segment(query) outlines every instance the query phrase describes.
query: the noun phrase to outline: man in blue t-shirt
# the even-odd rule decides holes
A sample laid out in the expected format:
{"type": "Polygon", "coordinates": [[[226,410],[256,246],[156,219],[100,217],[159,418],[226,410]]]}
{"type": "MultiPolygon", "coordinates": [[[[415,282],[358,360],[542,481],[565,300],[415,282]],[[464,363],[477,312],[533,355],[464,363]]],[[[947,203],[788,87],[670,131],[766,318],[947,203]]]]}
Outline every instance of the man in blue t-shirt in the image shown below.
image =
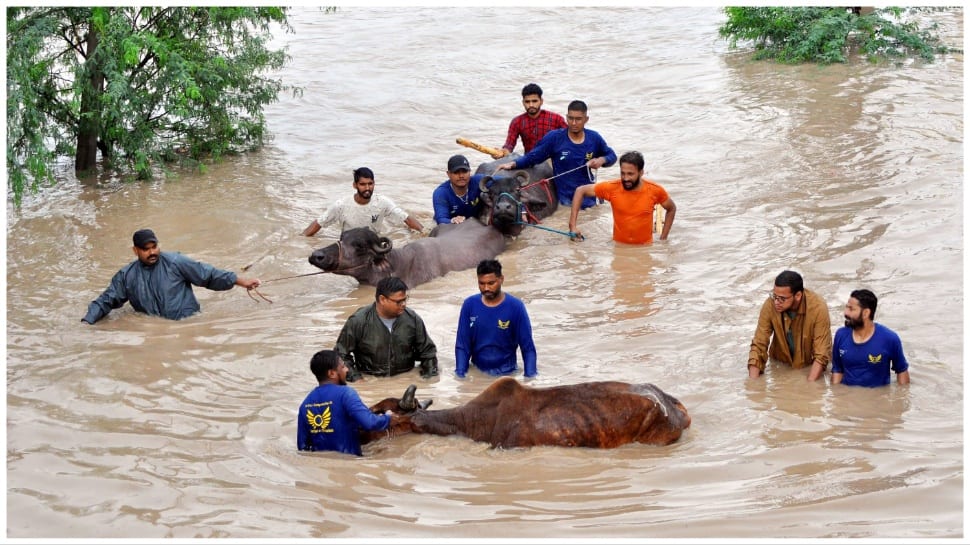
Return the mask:
{"type": "Polygon", "coordinates": [[[364,405],[356,391],[346,384],[347,367],[335,350],[323,350],[314,354],[309,365],[320,385],[310,392],[301,405],[297,417],[297,446],[300,451],[336,451],[360,456],[362,453],[359,430],[376,431],[384,430],[397,423],[399,417],[389,411],[382,415],[374,414],[364,405]]]}
{"type": "Polygon", "coordinates": [[[439,185],[433,192],[433,199],[434,219],[437,224],[450,223],[458,224],[469,218],[474,218],[478,216],[482,207],[480,184],[483,175],[470,175],[470,162],[462,155],[453,155],[447,163],[447,172],[448,180],[439,185]]]}
{"type": "Polygon", "coordinates": [[[910,384],[908,364],[905,358],[899,336],[890,329],[873,321],[877,304],[877,299],[874,293],[866,289],[852,291],[845,308],[845,327],[840,328],[836,333],[833,344],[832,369],[832,384],[840,384],[873,387],[883,386],[890,383],[890,370],[895,371],[898,384],[910,384]]]}
{"type": "Polygon", "coordinates": [[[465,299],[461,307],[456,337],[456,375],[461,378],[465,377],[471,361],[479,370],[492,375],[504,375],[517,371],[516,349],[521,350],[525,377],[537,376],[537,355],[532,336],[531,323],[524,304],[521,300],[501,290],[504,279],[501,265],[496,259],[482,260],[477,267],[477,273],[480,295],[474,295],[465,299]]]}
{"type": "MultiPolygon", "coordinates": [[[[595,182],[595,169],[612,166],[617,161],[617,156],[600,134],[584,127],[588,119],[587,106],[583,101],[575,100],[568,105],[566,118],[567,128],[554,130],[547,133],[531,151],[516,160],[498,165],[496,170],[508,170],[528,168],[551,158],[553,168],[558,200],[561,205],[571,206],[574,194],[578,187],[595,182]]],[[[583,198],[581,209],[585,209],[596,204],[595,197],[583,198]]]]}

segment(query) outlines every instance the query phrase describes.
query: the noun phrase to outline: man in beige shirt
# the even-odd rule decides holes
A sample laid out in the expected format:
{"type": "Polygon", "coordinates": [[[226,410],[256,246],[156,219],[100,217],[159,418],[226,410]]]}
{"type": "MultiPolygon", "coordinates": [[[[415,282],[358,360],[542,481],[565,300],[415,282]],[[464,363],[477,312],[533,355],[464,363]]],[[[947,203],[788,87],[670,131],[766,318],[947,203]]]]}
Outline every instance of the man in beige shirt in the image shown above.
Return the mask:
{"type": "Polygon", "coordinates": [[[762,374],[769,358],[785,363],[796,369],[811,366],[806,380],[814,381],[821,377],[830,361],[832,350],[832,337],[829,313],[826,303],[818,294],[804,289],[801,275],[793,271],[785,270],[776,277],[773,289],[760,311],[757,328],[751,344],[748,363],[749,377],[756,378],[762,374]]]}

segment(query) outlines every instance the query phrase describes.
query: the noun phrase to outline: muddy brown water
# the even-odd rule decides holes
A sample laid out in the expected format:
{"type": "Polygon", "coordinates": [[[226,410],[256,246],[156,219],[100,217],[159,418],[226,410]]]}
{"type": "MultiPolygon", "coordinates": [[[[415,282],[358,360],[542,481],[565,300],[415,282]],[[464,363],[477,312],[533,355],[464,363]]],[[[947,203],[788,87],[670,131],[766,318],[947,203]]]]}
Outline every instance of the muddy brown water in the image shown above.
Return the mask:
{"type": "MultiPolygon", "coordinates": [[[[333,15],[302,7],[291,16],[296,33],[279,36],[294,57],[281,76],[305,90],[267,109],[273,143],[264,149],[170,181],[78,183],[65,168],[62,184],[7,210],[7,536],[11,538],[498,538],[953,538],[964,536],[963,56],[945,56],[930,65],[785,66],[754,62],[716,37],[723,15],[715,8],[344,8],[333,15]],[[498,450],[457,437],[410,436],[370,445],[362,458],[295,451],[296,408],[314,383],[307,364],[314,350],[331,347],[348,313],[372,300],[374,292],[345,277],[321,275],[266,284],[262,291],[275,302],[255,303],[243,291],[196,291],[204,312],[178,323],[136,314],[127,306],[91,328],[78,320],[115,271],[132,259],[130,234],[141,226],[156,229],[161,246],[231,270],[255,262],[250,272],[263,279],[314,272],[305,258],[337,235],[329,228],[310,240],[298,234],[333,198],[351,193],[351,170],[369,165],[377,174],[377,192],[390,196],[427,226],[432,223],[431,196],[454,152],[481,163],[487,156],[455,145],[457,136],[500,147],[509,119],[521,111],[519,90],[531,80],[545,88],[545,107],[562,113],[574,97],[590,104],[588,127],[600,132],[618,153],[638,149],[647,157],[647,176],[665,186],[679,207],[670,239],[645,248],[614,245],[608,205],[582,213],[583,244],[541,229],[527,231],[502,254],[507,290],[527,302],[539,354],[537,387],[607,379],[654,383],[685,402],[694,424],[678,443],[665,447],[630,445],[609,451],[553,448],[498,450]],[[912,386],[863,389],[804,383],[804,372],[775,367],[761,380],[746,379],[746,359],[759,308],[777,272],[792,267],[829,303],[835,327],[850,290],[867,286],[880,296],[877,320],[900,333],[911,366],[912,386]]],[[[454,378],[454,331],[461,299],[477,290],[473,271],[453,273],[413,289],[409,304],[424,318],[439,349],[442,376],[427,383],[414,374],[355,383],[365,402],[399,394],[412,382],[440,408],[468,401],[492,381],[474,371],[466,381],[454,378]]],[[[963,10],[933,15],[949,43],[963,43],[963,10]]],[[[560,209],[545,225],[565,230],[568,214],[560,209]]],[[[389,233],[397,245],[415,239],[402,226],[389,233]]],[[[599,180],[619,177],[616,166],[601,170],[599,180]]]]}

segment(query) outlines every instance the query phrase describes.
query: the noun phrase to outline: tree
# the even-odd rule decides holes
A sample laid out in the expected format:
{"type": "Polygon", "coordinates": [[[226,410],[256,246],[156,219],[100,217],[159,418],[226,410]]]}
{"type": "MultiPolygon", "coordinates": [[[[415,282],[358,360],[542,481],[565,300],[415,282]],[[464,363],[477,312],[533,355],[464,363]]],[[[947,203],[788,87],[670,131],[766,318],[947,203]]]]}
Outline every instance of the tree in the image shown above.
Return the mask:
{"type": "Polygon", "coordinates": [[[152,177],[165,163],[181,158],[197,161],[261,146],[266,135],[262,108],[277,99],[283,83],[264,74],[282,67],[288,58],[284,50],[270,50],[271,24],[290,31],[284,7],[16,7],[7,9],[7,183],[18,205],[26,188],[36,189],[40,182],[54,182],[52,165],[58,156],[74,156],[75,171],[82,176],[96,168],[99,150],[106,166],[144,179],[152,177]]]}
{"type": "Polygon", "coordinates": [[[772,59],[785,63],[815,62],[822,64],[847,62],[845,54],[851,40],[858,44],[860,50],[871,62],[896,57],[915,56],[931,62],[935,53],[945,53],[953,50],[943,45],[940,39],[914,21],[904,21],[905,16],[936,8],[886,8],[870,10],[841,7],[728,7],[724,9],[728,19],[719,29],[720,36],[730,39],[730,48],[736,48],[739,40],[753,41],[756,49],[755,59],[772,59]]]}

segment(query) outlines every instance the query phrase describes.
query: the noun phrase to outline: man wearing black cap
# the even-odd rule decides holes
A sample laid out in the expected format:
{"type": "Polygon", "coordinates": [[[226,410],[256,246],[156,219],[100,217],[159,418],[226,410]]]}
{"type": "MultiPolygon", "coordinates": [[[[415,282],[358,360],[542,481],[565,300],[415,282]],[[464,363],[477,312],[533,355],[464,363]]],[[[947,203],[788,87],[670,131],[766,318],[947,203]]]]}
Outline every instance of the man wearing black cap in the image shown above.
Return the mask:
{"type": "Polygon", "coordinates": [[[192,291],[192,284],[217,291],[227,290],[236,285],[250,289],[258,287],[261,282],[257,279],[247,279],[239,277],[233,272],[221,270],[176,253],[160,251],[157,238],[151,229],[140,229],[133,234],[133,251],[138,259],[127,265],[114,275],[108,288],[95,300],[91,302],[82,321],[93,324],[105,316],[113,309],[120,308],[127,300],[136,311],[176,320],[182,319],[199,311],[200,307],[192,291]]]}
{"type": "Polygon", "coordinates": [[[482,175],[471,176],[469,161],[462,155],[454,155],[449,160],[447,166],[447,173],[448,179],[437,187],[433,193],[434,220],[437,224],[450,223],[462,223],[465,219],[477,217],[481,209],[482,203],[480,197],[480,182],[482,175]]]}

